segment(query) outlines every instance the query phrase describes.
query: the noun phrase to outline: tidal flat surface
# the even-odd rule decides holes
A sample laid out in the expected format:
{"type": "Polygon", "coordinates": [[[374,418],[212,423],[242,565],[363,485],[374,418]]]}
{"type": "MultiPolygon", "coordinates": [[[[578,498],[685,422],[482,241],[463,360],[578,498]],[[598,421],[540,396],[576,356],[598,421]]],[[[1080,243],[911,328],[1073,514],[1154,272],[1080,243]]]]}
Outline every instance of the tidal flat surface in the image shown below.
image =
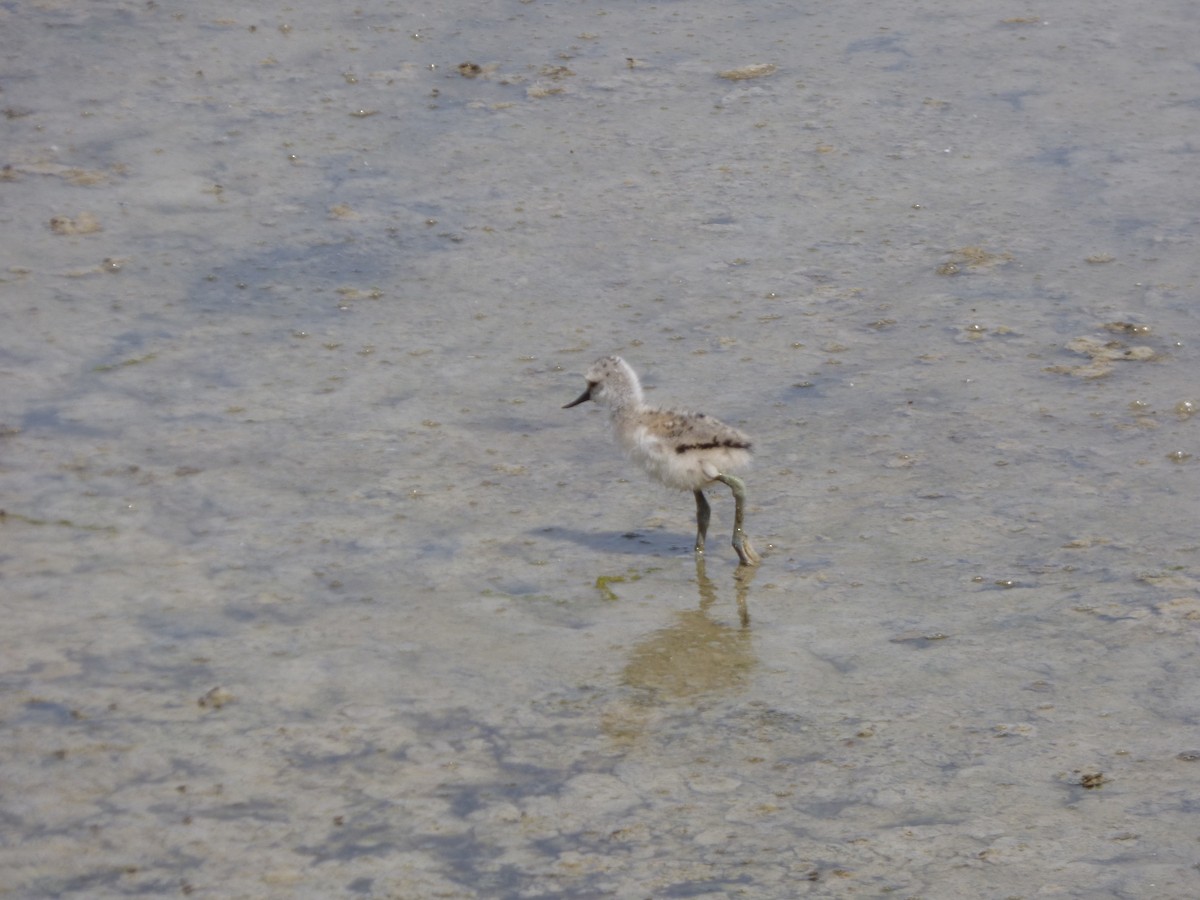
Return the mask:
{"type": "Polygon", "coordinates": [[[0,2],[0,303],[0,605],[0,893],[7,897],[620,897],[1193,898],[1200,880],[1198,472],[1200,11],[1193,2],[915,5],[678,2],[258,3],[0,2]],[[599,409],[564,409],[596,356],[628,357],[656,403],[704,410],[749,432],[757,442],[747,526],[765,562],[740,573],[727,539],[733,504],[715,490],[707,560],[692,558],[693,499],[655,486],[620,457],[599,409]]]}

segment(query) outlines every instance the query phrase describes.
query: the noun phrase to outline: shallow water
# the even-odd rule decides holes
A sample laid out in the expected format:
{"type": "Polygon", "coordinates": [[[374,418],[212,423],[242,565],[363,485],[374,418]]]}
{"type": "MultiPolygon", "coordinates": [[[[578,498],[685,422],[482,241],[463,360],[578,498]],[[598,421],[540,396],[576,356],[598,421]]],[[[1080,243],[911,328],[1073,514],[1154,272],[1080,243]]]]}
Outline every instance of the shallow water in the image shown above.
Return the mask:
{"type": "Polygon", "coordinates": [[[1197,403],[1197,9],[1181,1],[1124,10],[1066,1],[1047,19],[992,4],[797,7],[793,4],[445,4],[437,15],[379,1],[343,8],[305,2],[274,8],[47,2],[0,5],[0,99],[6,112],[0,192],[0,294],[9,313],[0,349],[2,660],[0,885],[9,896],[754,897],[1194,897],[1199,769],[1195,651],[1200,612],[1196,559],[1197,403]],[[653,486],[619,458],[599,409],[564,410],[592,358],[615,351],[630,359],[658,403],[704,408],[754,435],[748,528],[766,561],[739,575],[727,539],[732,503],[716,491],[706,564],[692,559],[692,498],[653,486]]]}

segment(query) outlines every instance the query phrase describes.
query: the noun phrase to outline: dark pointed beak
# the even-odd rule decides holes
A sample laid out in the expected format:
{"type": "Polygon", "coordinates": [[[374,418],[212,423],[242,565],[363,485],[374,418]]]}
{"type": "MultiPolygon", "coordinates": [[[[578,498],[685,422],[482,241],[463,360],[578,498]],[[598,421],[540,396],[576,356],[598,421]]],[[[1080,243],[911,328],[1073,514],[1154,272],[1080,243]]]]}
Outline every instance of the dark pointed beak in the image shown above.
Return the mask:
{"type": "Polygon", "coordinates": [[[564,409],[573,407],[591,399],[591,394],[594,384],[589,382],[587,389],[575,400],[563,406],[564,409]]]}

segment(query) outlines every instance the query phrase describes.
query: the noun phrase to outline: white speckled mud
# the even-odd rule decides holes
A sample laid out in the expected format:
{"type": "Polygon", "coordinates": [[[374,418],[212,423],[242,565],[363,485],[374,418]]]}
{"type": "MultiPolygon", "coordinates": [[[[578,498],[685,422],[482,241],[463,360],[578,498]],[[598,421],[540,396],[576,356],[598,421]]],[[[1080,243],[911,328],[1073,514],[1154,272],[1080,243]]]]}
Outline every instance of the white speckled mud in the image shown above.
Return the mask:
{"type": "MultiPolygon", "coordinates": [[[[582,3],[211,3],[0,3],[0,304],[0,823],[0,892],[6,897],[472,898],[655,897],[1191,898],[1196,895],[1200,591],[1196,525],[1199,419],[1196,4],[1010,4],[582,3]],[[649,404],[697,402],[755,439],[747,514],[763,565],[735,570],[725,542],[697,566],[692,504],[634,471],[587,415],[560,410],[593,359],[612,352],[636,362],[649,404]]],[[[732,504],[720,498],[711,533],[729,535],[732,504]]]]}

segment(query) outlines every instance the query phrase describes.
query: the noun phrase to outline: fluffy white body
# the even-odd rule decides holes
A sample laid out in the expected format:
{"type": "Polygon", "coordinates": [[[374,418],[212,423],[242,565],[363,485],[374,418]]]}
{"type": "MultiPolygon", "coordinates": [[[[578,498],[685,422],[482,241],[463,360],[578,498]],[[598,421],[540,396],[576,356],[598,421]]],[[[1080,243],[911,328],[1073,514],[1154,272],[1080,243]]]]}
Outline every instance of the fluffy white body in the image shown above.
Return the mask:
{"type": "Polygon", "coordinates": [[[710,509],[702,491],[716,481],[731,487],[736,505],[733,545],[743,565],[754,565],[760,560],[742,531],[744,485],[735,474],[748,466],[751,456],[751,442],[743,432],[703,413],[673,411],[646,406],[638,376],[621,357],[609,356],[597,360],[585,374],[588,386],[581,396],[563,408],[569,408],[591,399],[608,409],[617,441],[633,460],[656,480],[672,488],[693,491],[696,500],[698,529],[696,551],[703,554],[710,509]]]}
{"type": "Polygon", "coordinates": [[[642,409],[633,414],[611,411],[617,440],[633,459],[654,478],[667,486],[683,490],[696,490],[708,486],[721,474],[735,474],[746,468],[750,461],[750,443],[744,434],[702,413],[677,412],[654,409],[642,409]]]}

